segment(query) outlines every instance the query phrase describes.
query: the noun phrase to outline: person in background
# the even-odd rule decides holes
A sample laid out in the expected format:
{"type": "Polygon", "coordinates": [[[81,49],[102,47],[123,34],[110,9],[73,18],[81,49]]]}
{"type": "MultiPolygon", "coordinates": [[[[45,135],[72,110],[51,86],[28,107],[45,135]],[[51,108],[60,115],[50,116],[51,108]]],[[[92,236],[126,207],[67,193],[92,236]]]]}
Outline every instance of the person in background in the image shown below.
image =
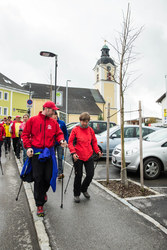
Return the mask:
{"type": "Polygon", "coordinates": [[[22,122],[21,120],[21,116],[19,115],[17,115],[15,121],[14,120],[10,127],[10,131],[12,136],[13,144],[14,151],[17,158],[20,159],[20,141],[19,132],[19,128],[22,122]]]}
{"type": "Polygon", "coordinates": [[[2,121],[2,125],[6,123],[7,118],[5,116],[2,121]]]}
{"type": "Polygon", "coordinates": [[[8,116],[8,120],[10,123],[11,125],[12,121],[11,119],[13,118],[10,116],[8,116]]]}
{"type": "Polygon", "coordinates": [[[6,136],[5,130],[2,124],[0,124],[0,162],[1,160],[1,148],[3,144],[3,140],[5,139],[5,134],[6,136]]]}
{"type": "MultiPolygon", "coordinates": [[[[62,161],[64,156],[64,147],[63,149],[57,141],[55,145],[55,150],[57,151],[58,161],[58,178],[59,180],[63,178],[64,178],[63,169],[62,161]]],[[[63,121],[58,118],[58,114],[56,110],[54,114],[52,117],[53,119],[57,120],[58,123],[60,128],[63,132],[64,133],[64,137],[67,143],[68,143],[68,135],[67,128],[64,121],[63,121]]]]}
{"type": "Polygon", "coordinates": [[[11,139],[10,126],[10,121],[8,118],[5,124],[3,124],[3,126],[5,130],[6,135],[5,138],[5,153],[6,155],[9,151],[10,152],[11,143],[11,139]]]}
{"type": "Polygon", "coordinates": [[[25,163],[27,157],[26,150],[24,147],[22,137],[21,138],[22,134],[22,133],[25,127],[27,120],[28,122],[29,116],[30,115],[26,114],[24,115],[23,116],[23,122],[21,124],[19,128],[19,132],[21,140],[21,143],[23,151],[23,163],[25,163]]]}
{"type": "Polygon", "coordinates": [[[94,168],[93,151],[100,156],[101,158],[102,154],[97,144],[97,140],[95,136],[94,130],[90,127],[89,128],[88,124],[90,120],[90,116],[89,113],[85,112],[80,115],[79,119],[81,124],[75,127],[74,127],[70,135],[68,143],[69,149],[71,154],[72,154],[74,165],[75,170],[74,187],[73,192],[74,190],[74,201],[77,203],[81,202],[80,201],[80,197],[81,191],[85,197],[85,198],[89,199],[90,197],[89,193],[87,191],[88,187],[90,184],[94,175],[94,168]],[[85,166],[86,176],[82,183],[83,184],[81,184],[83,172],[83,165],[85,166]]]}
{"type": "MultiPolygon", "coordinates": [[[[24,146],[27,150],[27,157],[31,158],[32,170],[32,174],[34,182],[34,195],[35,201],[37,208],[37,216],[42,217],[44,216],[44,212],[43,207],[47,199],[47,192],[51,186],[53,191],[56,191],[57,166],[57,164],[54,150],[55,140],[59,142],[63,148],[68,144],[64,141],[64,137],[63,133],[58,124],[57,121],[51,118],[55,110],[59,110],[52,101],[47,101],[43,106],[43,111],[39,112],[39,114],[30,118],[26,123],[25,127],[23,131],[22,136],[24,146]]],[[[24,168],[22,171],[24,172],[24,168]]]]}

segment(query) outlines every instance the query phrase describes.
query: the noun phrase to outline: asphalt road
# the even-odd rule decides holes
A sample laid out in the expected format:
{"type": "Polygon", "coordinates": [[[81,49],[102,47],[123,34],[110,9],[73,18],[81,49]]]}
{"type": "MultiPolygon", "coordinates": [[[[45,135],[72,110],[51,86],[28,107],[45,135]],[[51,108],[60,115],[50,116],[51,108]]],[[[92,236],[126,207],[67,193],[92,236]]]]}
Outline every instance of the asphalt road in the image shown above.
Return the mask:
{"type": "MultiPolygon", "coordinates": [[[[45,225],[52,245],[52,249],[71,250],[81,250],[85,249],[98,250],[104,249],[105,250],[110,249],[114,250],[123,249],[123,250],[130,249],[135,250],[142,249],[151,250],[153,249],[166,250],[167,242],[167,236],[151,223],[146,220],[97,187],[92,184],[90,185],[89,192],[91,196],[91,200],[86,200],[81,194],[81,203],[79,204],[74,203],[73,198],[73,180],[74,174],[72,177],[67,192],[64,196],[64,208],[60,209],[61,199],[61,180],[57,184],[57,190],[54,194],[50,189],[48,196],[48,201],[45,207],[46,215],[44,218],[45,225]]],[[[65,174],[64,185],[66,185],[71,169],[66,163],[65,168],[65,174]]]]}
{"type": "Polygon", "coordinates": [[[19,174],[14,157],[13,152],[10,153],[11,159],[4,157],[4,150],[2,153],[2,164],[4,172],[3,176],[0,169],[0,250],[31,250],[33,249],[38,250],[39,248],[38,242],[30,210],[27,201],[23,187],[22,189],[18,201],[15,200],[19,188],[20,182],[19,174]]]}

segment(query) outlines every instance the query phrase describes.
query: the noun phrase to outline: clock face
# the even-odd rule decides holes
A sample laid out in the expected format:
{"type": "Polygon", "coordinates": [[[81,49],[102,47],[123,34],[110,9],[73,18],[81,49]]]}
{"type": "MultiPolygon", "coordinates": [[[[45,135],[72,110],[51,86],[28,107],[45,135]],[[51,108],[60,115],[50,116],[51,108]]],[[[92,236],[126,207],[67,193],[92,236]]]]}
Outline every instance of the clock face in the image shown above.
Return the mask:
{"type": "Polygon", "coordinates": [[[111,67],[109,66],[107,66],[107,71],[110,71],[111,69],[111,67]]]}

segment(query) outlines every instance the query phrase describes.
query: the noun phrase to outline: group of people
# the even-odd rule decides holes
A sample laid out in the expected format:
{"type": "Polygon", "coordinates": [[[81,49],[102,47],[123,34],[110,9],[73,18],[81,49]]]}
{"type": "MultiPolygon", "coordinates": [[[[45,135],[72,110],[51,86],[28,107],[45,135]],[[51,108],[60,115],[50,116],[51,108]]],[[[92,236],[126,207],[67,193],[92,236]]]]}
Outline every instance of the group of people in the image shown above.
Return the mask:
{"type": "MultiPolygon", "coordinates": [[[[23,115],[23,121],[21,121],[21,116],[19,115],[16,116],[12,122],[12,116],[8,116],[8,118],[4,117],[0,124],[0,158],[1,156],[1,148],[4,142],[5,150],[5,154],[7,154],[10,152],[11,144],[11,140],[12,138],[14,152],[17,158],[20,159],[21,138],[21,133],[23,129],[25,126],[25,124],[29,118],[29,116],[30,115],[27,114],[23,115]]],[[[23,152],[23,162],[25,162],[26,157],[26,153],[24,148],[22,144],[23,152]]]]}
{"type": "MultiPolygon", "coordinates": [[[[90,199],[90,195],[87,191],[94,175],[94,166],[93,153],[95,152],[99,157],[103,156],[98,146],[94,131],[88,124],[90,120],[90,115],[86,111],[79,116],[80,124],[73,129],[68,140],[68,136],[67,129],[65,123],[58,118],[57,110],[60,109],[51,101],[47,101],[43,106],[43,110],[39,114],[28,119],[24,123],[24,125],[20,124],[22,145],[28,157],[22,170],[21,177],[22,177],[31,172],[34,183],[34,197],[37,208],[37,216],[44,217],[44,211],[43,207],[47,199],[47,193],[48,192],[50,185],[55,193],[56,187],[56,178],[60,179],[64,178],[62,163],[64,152],[64,148],[68,146],[74,163],[75,174],[73,190],[74,196],[74,201],[79,204],[80,200],[80,195],[82,192],[86,199],[90,199]],[[83,165],[85,166],[86,176],[82,183],[83,165]],[[58,160],[58,170],[57,167],[57,162],[55,156],[55,152],[57,152],[58,160]]],[[[14,123],[15,124],[12,129],[12,133],[16,132],[18,125],[14,123]]],[[[16,121],[20,123],[20,120],[16,121]]]]}

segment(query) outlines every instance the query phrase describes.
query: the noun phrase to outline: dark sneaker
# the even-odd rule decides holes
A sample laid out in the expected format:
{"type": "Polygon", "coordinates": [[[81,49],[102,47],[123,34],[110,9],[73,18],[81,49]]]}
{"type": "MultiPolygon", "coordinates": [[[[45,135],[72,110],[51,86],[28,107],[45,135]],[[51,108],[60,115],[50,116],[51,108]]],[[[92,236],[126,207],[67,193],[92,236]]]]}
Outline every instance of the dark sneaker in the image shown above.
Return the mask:
{"type": "Polygon", "coordinates": [[[79,196],[74,196],[74,200],[76,203],[80,203],[80,199],[79,196]]]}
{"type": "Polygon", "coordinates": [[[37,209],[37,216],[42,217],[44,217],[44,213],[43,206],[38,206],[37,209]]]}
{"type": "Polygon", "coordinates": [[[64,174],[63,173],[58,176],[58,180],[62,180],[60,179],[64,178],[64,174]]]}
{"type": "Polygon", "coordinates": [[[46,193],[44,198],[45,202],[47,202],[48,198],[46,193]]]}
{"type": "Polygon", "coordinates": [[[84,198],[90,199],[90,196],[88,192],[83,192],[83,195],[86,197],[84,198]]]}

